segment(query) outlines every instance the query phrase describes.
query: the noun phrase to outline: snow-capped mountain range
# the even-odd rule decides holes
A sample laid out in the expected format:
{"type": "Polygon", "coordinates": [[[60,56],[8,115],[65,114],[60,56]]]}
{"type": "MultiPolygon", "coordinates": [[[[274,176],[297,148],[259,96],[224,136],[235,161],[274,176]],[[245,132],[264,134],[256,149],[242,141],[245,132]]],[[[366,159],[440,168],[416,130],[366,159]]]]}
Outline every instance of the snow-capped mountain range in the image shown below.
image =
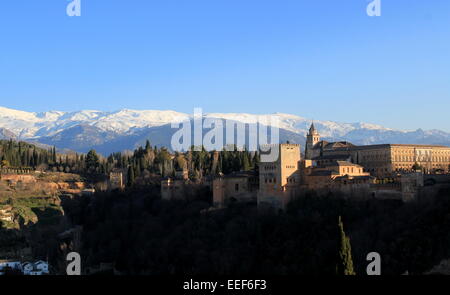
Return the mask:
{"type": "MultiPolygon", "coordinates": [[[[155,145],[170,147],[171,136],[176,130],[169,125],[174,122],[180,122],[187,119],[192,120],[193,116],[188,114],[173,111],[143,110],[133,110],[125,109],[114,112],[108,112],[88,110],[73,112],[50,111],[41,113],[27,112],[0,107],[0,138],[11,138],[35,142],[55,146],[61,149],[68,149],[80,152],[85,152],[91,148],[95,148],[104,154],[134,148],[148,139],[155,145]]],[[[425,131],[420,129],[415,131],[406,131],[390,129],[377,125],[365,123],[341,123],[329,121],[314,121],[316,127],[325,140],[346,140],[356,144],[399,143],[434,144],[450,145],[450,134],[439,130],[433,130],[425,131]]],[[[312,120],[294,115],[278,113],[270,115],[257,115],[242,113],[209,113],[203,115],[203,118],[217,118],[251,124],[257,120],[276,116],[281,129],[280,136],[280,141],[287,140],[304,145],[304,140],[312,120]]]]}
{"type": "Polygon", "coordinates": [[[4,128],[13,132],[22,139],[36,138],[44,136],[52,136],[66,129],[79,125],[88,125],[99,128],[100,130],[121,133],[129,132],[133,128],[151,127],[164,125],[188,117],[186,114],[170,111],[137,111],[124,109],[116,112],[107,112],[88,110],[73,112],[50,111],[41,113],[27,112],[0,107],[0,128],[4,128]]]}

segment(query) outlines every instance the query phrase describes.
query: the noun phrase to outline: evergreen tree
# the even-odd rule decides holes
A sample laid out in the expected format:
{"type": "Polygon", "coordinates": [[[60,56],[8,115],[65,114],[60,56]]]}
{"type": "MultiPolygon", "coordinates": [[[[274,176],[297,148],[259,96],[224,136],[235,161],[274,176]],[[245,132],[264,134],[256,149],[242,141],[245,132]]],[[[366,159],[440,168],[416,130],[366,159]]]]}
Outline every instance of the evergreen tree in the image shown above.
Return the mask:
{"type": "Polygon", "coordinates": [[[134,169],[131,164],[128,168],[128,177],[127,184],[130,188],[134,183],[135,179],[134,169]]]}
{"type": "Polygon", "coordinates": [[[249,154],[245,151],[244,150],[242,157],[242,170],[245,171],[249,171],[250,169],[250,163],[249,154]]]}
{"type": "Polygon", "coordinates": [[[258,172],[259,170],[259,166],[260,158],[258,153],[256,152],[255,152],[252,162],[252,164],[254,171],[258,172]]]}
{"type": "Polygon", "coordinates": [[[52,158],[53,164],[56,164],[57,160],[56,155],[56,147],[54,146],[52,150],[52,158]]]}
{"type": "Polygon", "coordinates": [[[146,152],[149,152],[152,148],[149,140],[146,140],[146,144],[145,148],[146,152]]]}
{"type": "Polygon", "coordinates": [[[138,160],[136,161],[134,167],[135,165],[135,176],[139,177],[140,176],[142,167],[141,168],[140,161],[138,160]]]}
{"type": "Polygon", "coordinates": [[[100,164],[99,157],[95,150],[90,150],[86,156],[85,162],[87,171],[91,173],[96,171],[100,164]]]}
{"type": "Polygon", "coordinates": [[[339,215],[339,225],[338,223],[339,231],[339,239],[340,247],[338,255],[338,263],[336,269],[337,275],[355,275],[352,258],[351,249],[350,239],[346,236],[341,218],[339,215]]]}

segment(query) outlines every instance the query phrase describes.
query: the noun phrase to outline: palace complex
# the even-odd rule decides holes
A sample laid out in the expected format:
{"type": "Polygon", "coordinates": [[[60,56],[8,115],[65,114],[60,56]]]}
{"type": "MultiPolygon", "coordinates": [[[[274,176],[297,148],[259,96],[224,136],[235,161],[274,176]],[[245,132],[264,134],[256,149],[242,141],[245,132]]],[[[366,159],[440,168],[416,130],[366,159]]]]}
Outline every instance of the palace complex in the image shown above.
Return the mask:
{"type": "MultiPolygon", "coordinates": [[[[342,192],[351,196],[369,195],[375,197],[394,197],[406,201],[416,198],[424,184],[425,175],[430,175],[429,180],[435,181],[448,176],[450,165],[450,147],[433,145],[391,144],[383,144],[358,146],[348,142],[329,142],[321,139],[320,134],[312,123],[307,136],[304,156],[302,156],[300,145],[287,143],[267,146],[271,149],[278,149],[278,156],[276,160],[271,162],[260,162],[258,171],[243,171],[217,177],[211,183],[213,195],[214,208],[224,208],[231,202],[241,201],[246,202],[257,202],[258,206],[268,205],[272,207],[283,209],[290,200],[305,191],[315,191],[319,193],[336,192],[342,192]]],[[[162,191],[165,199],[169,199],[175,195],[182,196],[187,179],[174,180],[167,180],[162,182],[162,191]]]]}

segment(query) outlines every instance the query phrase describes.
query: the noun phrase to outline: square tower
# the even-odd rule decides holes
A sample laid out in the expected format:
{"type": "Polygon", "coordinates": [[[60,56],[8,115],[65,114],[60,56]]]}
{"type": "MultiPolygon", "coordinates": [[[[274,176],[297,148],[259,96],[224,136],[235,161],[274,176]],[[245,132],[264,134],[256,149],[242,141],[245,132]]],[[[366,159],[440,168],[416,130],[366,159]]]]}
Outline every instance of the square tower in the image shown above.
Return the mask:
{"type": "Polygon", "coordinates": [[[278,156],[273,162],[260,162],[259,167],[259,181],[258,204],[263,203],[270,203],[269,205],[276,207],[284,208],[285,204],[295,195],[300,183],[300,173],[299,169],[301,158],[300,145],[296,144],[281,144],[277,145],[272,145],[269,147],[278,149],[278,156]]]}

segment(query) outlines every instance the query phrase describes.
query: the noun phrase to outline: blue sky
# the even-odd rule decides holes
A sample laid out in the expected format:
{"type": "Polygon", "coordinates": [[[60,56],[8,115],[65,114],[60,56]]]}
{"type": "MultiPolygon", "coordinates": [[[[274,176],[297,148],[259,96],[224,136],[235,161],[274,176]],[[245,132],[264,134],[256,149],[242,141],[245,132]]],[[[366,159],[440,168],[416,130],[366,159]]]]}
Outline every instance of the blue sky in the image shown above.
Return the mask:
{"type": "Polygon", "coordinates": [[[369,17],[366,13],[367,0],[133,0],[82,0],[82,17],[67,17],[66,12],[67,0],[3,0],[0,9],[0,106],[30,111],[95,109],[111,111],[123,108],[136,109],[171,109],[192,114],[194,107],[202,107],[205,112],[290,113],[316,119],[351,122],[364,121],[401,129],[434,128],[450,131],[450,0],[382,0],[382,17],[369,17]]]}

